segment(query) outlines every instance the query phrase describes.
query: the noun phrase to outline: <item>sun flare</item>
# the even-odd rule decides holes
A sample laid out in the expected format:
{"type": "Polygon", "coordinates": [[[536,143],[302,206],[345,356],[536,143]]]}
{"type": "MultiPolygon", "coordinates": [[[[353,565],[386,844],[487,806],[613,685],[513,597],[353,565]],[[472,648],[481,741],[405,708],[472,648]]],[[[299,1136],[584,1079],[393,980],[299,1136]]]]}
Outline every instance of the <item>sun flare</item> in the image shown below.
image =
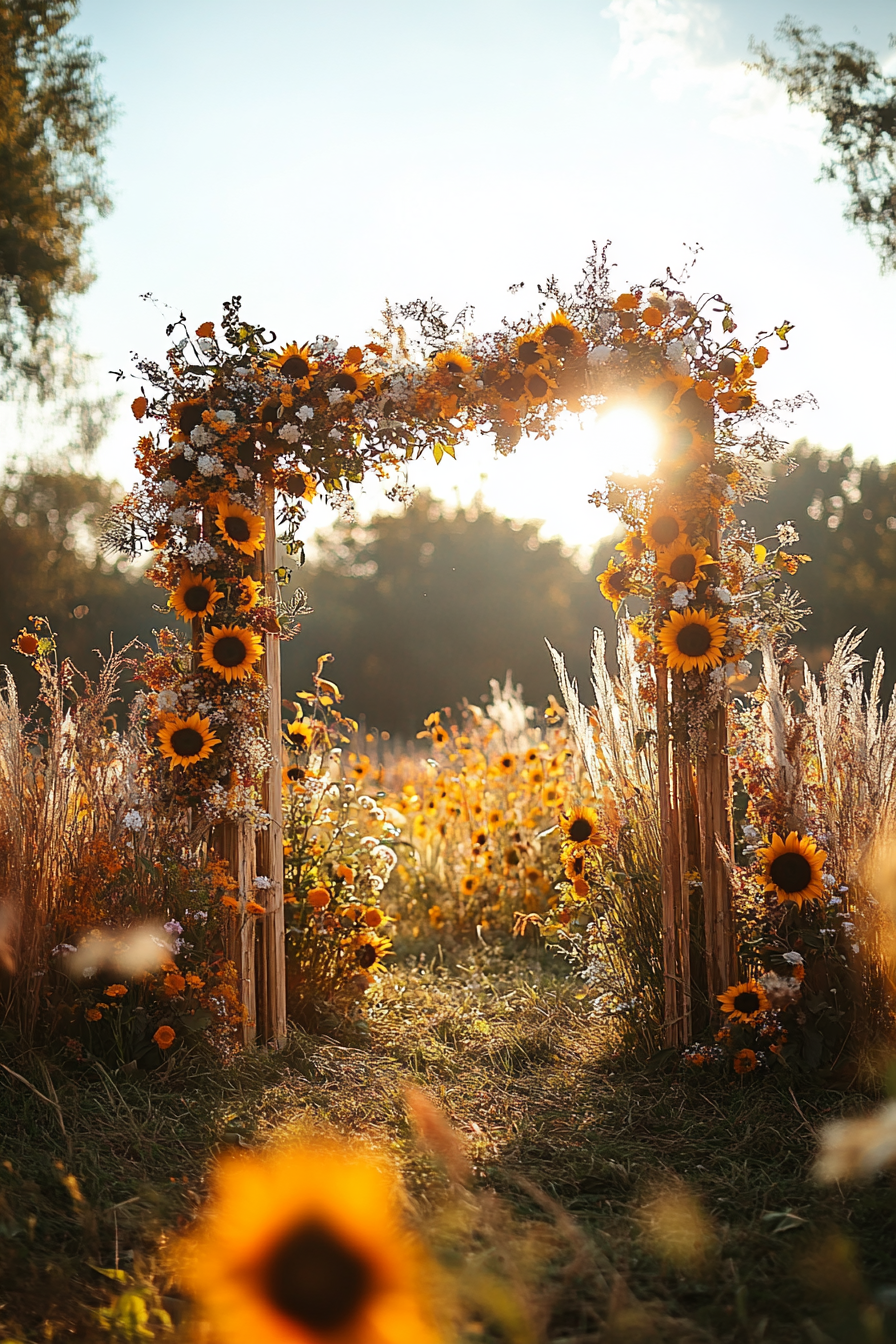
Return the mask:
{"type": "Polygon", "coordinates": [[[628,476],[648,475],[652,472],[656,464],[659,442],[658,428],[651,416],[636,407],[621,405],[598,416],[595,425],[595,440],[602,467],[609,472],[619,472],[628,476]]]}

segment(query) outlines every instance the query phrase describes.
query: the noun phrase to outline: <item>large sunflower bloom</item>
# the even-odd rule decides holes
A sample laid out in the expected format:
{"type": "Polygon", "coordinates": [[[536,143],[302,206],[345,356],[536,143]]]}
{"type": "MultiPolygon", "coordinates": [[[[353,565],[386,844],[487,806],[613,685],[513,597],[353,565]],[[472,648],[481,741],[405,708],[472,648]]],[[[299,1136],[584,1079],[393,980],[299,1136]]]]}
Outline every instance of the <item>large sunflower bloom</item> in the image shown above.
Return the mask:
{"type": "Polygon", "coordinates": [[[343,393],[343,401],[353,403],[361,397],[365,389],[370,382],[370,377],[355,366],[346,364],[331,380],[331,386],[343,393]]]}
{"type": "Polygon", "coordinates": [[[283,348],[281,352],[271,360],[271,365],[279,369],[281,377],[291,382],[301,384],[306,387],[316,371],[317,365],[311,355],[310,347],[306,344],[300,348],[297,343],[293,342],[283,348]]]}
{"type": "Polygon", "coordinates": [[[680,582],[691,588],[700,580],[705,578],[704,567],[713,563],[713,558],[701,547],[681,538],[672,545],[657,554],[657,566],[662,583],[673,587],[680,582]]]}
{"type": "Polygon", "coordinates": [[[203,412],[208,409],[208,401],[203,398],[196,398],[174,403],[170,408],[169,415],[174,438],[180,441],[189,440],[193,430],[203,423],[203,412]]]}
{"type": "Polygon", "coordinates": [[[220,504],[216,521],[217,529],[228,544],[245,555],[250,556],[263,548],[265,540],[265,524],[263,518],[240,504],[227,501],[220,504]]]}
{"type": "Polygon", "coordinates": [[[703,672],[719,665],[722,661],[721,650],[727,633],[724,621],[701,608],[682,612],[672,611],[669,619],[660,629],[658,643],[670,669],[686,672],[694,671],[703,672]]]}
{"type": "Polygon", "coordinates": [[[213,614],[215,605],[223,598],[223,594],[218,588],[215,580],[202,574],[185,571],[176,590],[169,595],[169,605],[183,620],[188,621],[213,614]]]}
{"type": "Polygon", "coordinates": [[[652,512],[644,532],[644,539],[648,546],[657,551],[667,548],[686,535],[686,527],[673,510],[658,504],[652,512]]]}
{"type": "Polygon", "coordinates": [[[728,987],[718,998],[723,1012],[729,1015],[729,1022],[753,1023],[760,1013],[766,1011],[770,1006],[770,1002],[762,986],[754,978],[748,981],[728,987]]]}
{"type": "Polygon", "coordinates": [[[614,611],[618,610],[619,604],[629,592],[630,572],[626,566],[617,566],[611,561],[607,569],[600,574],[597,579],[601,592],[605,598],[613,604],[614,611]]]}
{"type": "Polygon", "coordinates": [[[517,339],[514,349],[515,358],[526,372],[537,370],[547,357],[541,339],[541,334],[540,330],[534,330],[517,339]]]}
{"type": "Polygon", "coordinates": [[[592,846],[598,844],[599,834],[599,818],[595,809],[587,806],[577,806],[561,819],[561,828],[568,839],[577,846],[592,846]]]}
{"type": "Polygon", "coordinates": [[[757,851],[764,864],[763,876],[767,893],[776,893],[779,904],[790,900],[800,908],[803,901],[820,899],[823,893],[822,870],[828,854],[819,848],[813,840],[806,836],[800,837],[796,831],[791,831],[785,840],[780,834],[773,834],[770,845],[757,851]]]}
{"type": "Polygon", "coordinates": [[[188,1243],[183,1258],[183,1276],[219,1344],[405,1344],[435,1344],[437,1337],[422,1308],[419,1288],[421,1253],[404,1229],[395,1193],[397,1176],[379,1170],[372,1159],[345,1146],[304,1143],[261,1155],[241,1156],[222,1163],[215,1174],[209,1211],[188,1243]]]}
{"type": "Polygon", "coordinates": [[[211,729],[209,720],[195,713],[185,718],[173,715],[166,717],[157,735],[160,754],[170,761],[169,769],[173,770],[176,766],[187,767],[208,758],[220,742],[211,729]]]}
{"type": "Polygon", "coordinates": [[[262,657],[263,647],[261,638],[251,630],[238,626],[215,627],[204,637],[201,649],[201,664],[229,682],[245,678],[251,674],[252,666],[262,657]]]}
{"type": "Polygon", "coordinates": [[[458,377],[462,376],[472,371],[474,363],[470,357],[457,348],[437,353],[433,359],[434,369],[458,377]]]}
{"type": "Polygon", "coordinates": [[[553,353],[567,355],[580,352],[584,347],[584,338],[579,330],[562,311],[558,309],[542,329],[542,337],[547,348],[553,353]]]}

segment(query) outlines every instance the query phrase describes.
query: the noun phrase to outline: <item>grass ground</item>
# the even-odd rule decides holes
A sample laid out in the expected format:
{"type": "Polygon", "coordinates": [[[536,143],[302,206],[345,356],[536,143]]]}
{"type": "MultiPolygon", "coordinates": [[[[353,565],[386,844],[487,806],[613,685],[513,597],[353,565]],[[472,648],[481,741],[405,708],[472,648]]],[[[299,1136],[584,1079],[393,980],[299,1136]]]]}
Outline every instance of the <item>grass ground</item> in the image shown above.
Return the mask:
{"type": "MultiPolygon", "coordinates": [[[[768,1076],[731,1080],[634,1069],[623,1063],[554,963],[508,959],[495,950],[469,953],[456,964],[407,962],[393,969],[369,1006],[366,1023],[324,1037],[293,1033],[281,1054],[248,1052],[226,1069],[199,1054],[149,1078],[87,1066],[76,1072],[33,1055],[4,1060],[31,1085],[3,1072],[0,1093],[0,1334],[17,1341],[104,1338],[95,1313],[116,1290],[98,1270],[118,1265],[142,1283],[155,1282],[176,1322],[185,1305],[162,1273],[159,1248],[201,1205],[208,1161],[222,1147],[257,1143],[275,1130],[322,1119],[385,1144],[401,1162],[415,1215],[463,1286],[468,1340],[588,1344],[592,1341],[873,1341],[896,1338],[896,1190],[889,1176],[863,1187],[819,1188],[808,1175],[820,1122],[867,1105],[866,1099],[768,1076]],[[473,1194],[457,1196],[440,1166],[416,1144],[402,1099],[409,1083],[428,1091],[464,1138],[474,1170],[473,1194]]],[[[112,1326],[127,1339],[126,1321],[112,1326]]]]}

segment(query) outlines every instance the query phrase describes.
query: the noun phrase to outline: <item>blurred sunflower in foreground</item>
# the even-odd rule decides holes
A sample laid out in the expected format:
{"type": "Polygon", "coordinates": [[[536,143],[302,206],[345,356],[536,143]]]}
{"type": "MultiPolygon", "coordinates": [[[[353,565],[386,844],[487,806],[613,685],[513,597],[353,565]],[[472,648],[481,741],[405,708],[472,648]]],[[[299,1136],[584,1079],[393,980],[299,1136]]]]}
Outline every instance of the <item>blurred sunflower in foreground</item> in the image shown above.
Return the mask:
{"type": "Polygon", "coordinates": [[[221,1164],[214,1177],[210,1206],[198,1232],[186,1243],[180,1274],[209,1324],[215,1344],[405,1344],[437,1344],[439,1336],[427,1316],[421,1290],[423,1254],[402,1225],[396,1194],[397,1177],[381,1170],[369,1155],[328,1141],[304,1141],[279,1150],[232,1158],[221,1164]]]}

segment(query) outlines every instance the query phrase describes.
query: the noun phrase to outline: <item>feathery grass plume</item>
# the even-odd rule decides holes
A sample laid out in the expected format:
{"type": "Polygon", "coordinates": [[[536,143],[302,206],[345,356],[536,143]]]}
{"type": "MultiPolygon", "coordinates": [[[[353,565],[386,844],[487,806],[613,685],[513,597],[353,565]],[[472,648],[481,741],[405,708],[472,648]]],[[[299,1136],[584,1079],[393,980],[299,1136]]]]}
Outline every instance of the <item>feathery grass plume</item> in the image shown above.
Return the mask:
{"type": "Polygon", "coordinates": [[[649,707],[640,693],[639,672],[633,639],[626,625],[619,626],[617,678],[607,668],[605,636],[595,629],[592,650],[592,684],[596,703],[589,711],[579,700],[577,682],[569,677],[563,656],[548,644],[567,711],[570,735],[579,752],[598,803],[603,807],[605,842],[590,849],[575,894],[590,917],[584,930],[574,924],[553,930],[562,945],[582,967],[583,975],[597,992],[596,1010],[620,1016],[627,1036],[641,1048],[652,1049],[657,1043],[664,1012],[659,820],[656,739],[649,707]]]}

